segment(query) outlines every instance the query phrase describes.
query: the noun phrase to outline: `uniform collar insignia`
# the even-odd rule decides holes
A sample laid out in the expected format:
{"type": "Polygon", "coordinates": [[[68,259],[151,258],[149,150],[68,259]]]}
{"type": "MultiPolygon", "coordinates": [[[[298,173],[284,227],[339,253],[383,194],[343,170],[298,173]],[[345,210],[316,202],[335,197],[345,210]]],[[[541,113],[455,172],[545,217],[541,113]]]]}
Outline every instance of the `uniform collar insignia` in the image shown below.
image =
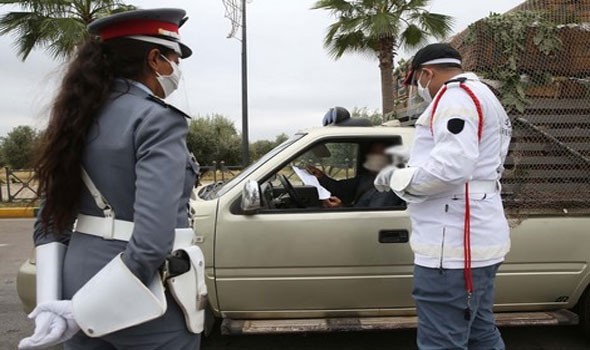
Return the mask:
{"type": "Polygon", "coordinates": [[[162,99],[152,94],[151,94],[147,96],[147,99],[157,103],[162,106],[166,108],[176,112],[188,119],[192,119],[188,114],[174,106],[167,103],[162,99]]]}

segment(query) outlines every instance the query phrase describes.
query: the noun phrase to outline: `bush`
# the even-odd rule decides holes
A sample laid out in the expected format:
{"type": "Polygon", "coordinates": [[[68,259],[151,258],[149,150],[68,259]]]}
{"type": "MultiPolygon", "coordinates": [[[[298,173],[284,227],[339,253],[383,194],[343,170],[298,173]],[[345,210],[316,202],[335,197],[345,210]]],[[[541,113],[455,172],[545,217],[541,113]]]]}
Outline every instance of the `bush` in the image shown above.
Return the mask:
{"type": "Polygon", "coordinates": [[[10,167],[14,169],[22,169],[31,167],[32,165],[34,154],[34,146],[38,138],[38,133],[32,128],[28,126],[17,126],[2,139],[2,143],[0,147],[0,158],[2,165],[10,167]]]}

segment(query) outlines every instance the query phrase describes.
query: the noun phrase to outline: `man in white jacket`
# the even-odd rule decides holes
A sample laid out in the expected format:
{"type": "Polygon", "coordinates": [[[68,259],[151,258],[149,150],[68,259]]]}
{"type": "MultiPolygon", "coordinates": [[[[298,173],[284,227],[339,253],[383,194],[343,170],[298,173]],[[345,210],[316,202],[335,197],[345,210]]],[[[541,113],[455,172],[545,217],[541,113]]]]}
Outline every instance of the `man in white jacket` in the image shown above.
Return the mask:
{"type": "Polygon", "coordinates": [[[506,348],[496,327],[492,309],[494,300],[494,279],[499,266],[510,249],[509,228],[504,214],[499,184],[511,136],[511,124],[506,112],[491,90],[474,73],[464,73],[461,67],[461,55],[447,44],[431,44],[422,49],[415,55],[406,84],[417,88],[418,94],[430,104],[417,121],[415,139],[407,169],[390,168],[380,172],[374,184],[382,190],[392,189],[399,196],[407,201],[412,221],[411,246],[415,255],[414,286],[413,294],[419,319],[417,341],[419,349],[482,349],[489,350],[506,348]]]}

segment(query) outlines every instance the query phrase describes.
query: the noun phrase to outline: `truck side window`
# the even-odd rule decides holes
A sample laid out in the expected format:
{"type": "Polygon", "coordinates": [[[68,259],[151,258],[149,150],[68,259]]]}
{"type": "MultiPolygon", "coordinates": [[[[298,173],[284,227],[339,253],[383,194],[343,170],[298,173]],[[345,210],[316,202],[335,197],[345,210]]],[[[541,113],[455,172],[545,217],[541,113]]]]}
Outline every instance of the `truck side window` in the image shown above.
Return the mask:
{"type": "Polygon", "coordinates": [[[270,177],[261,187],[263,191],[263,200],[267,208],[274,211],[283,209],[312,210],[336,210],[341,209],[352,210],[356,209],[361,210],[373,209],[386,210],[405,210],[405,203],[392,192],[380,193],[374,187],[373,182],[380,169],[390,164],[390,158],[385,154],[385,150],[392,145],[390,140],[361,140],[347,141],[327,141],[313,146],[305,153],[292,160],[285,166],[270,177]],[[323,189],[317,189],[308,179],[315,179],[323,189]],[[304,172],[303,178],[296,173],[304,172]]]}

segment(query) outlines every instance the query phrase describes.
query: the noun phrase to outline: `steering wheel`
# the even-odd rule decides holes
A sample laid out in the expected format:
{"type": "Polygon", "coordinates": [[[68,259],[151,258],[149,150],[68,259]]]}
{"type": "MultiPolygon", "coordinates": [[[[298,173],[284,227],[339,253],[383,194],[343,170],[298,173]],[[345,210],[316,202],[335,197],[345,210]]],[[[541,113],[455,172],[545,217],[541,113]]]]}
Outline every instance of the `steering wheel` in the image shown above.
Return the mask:
{"type": "Polygon", "coordinates": [[[271,181],[266,181],[261,187],[263,203],[268,209],[276,209],[276,206],[273,200],[273,192],[274,194],[273,186],[271,181]]]}
{"type": "Polygon", "coordinates": [[[305,205],[295,190],[293,186],[288,179],[284,174],[279,175],[279,180],[289,196],[290,196],[291,200],[296,204],[298,208],[305,208],[305,205]]]}

